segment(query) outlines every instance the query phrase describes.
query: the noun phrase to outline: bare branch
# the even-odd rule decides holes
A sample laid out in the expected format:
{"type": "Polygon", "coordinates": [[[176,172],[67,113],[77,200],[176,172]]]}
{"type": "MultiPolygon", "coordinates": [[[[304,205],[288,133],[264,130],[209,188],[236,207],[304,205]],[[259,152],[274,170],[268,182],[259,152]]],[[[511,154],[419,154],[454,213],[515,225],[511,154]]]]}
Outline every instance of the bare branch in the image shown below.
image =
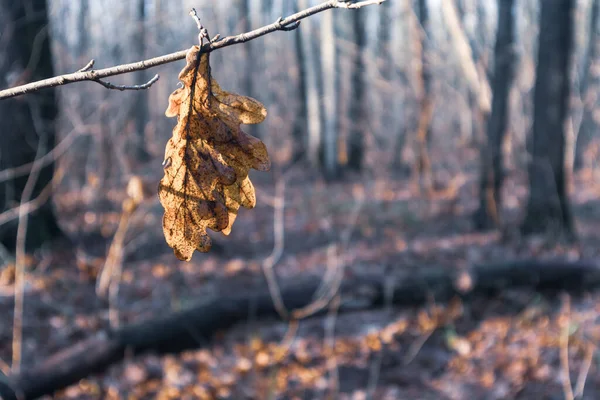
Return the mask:
{"type": "Polygon", "coordinates": [[[160,79],[157,73],[154,77],[147,82],[143,84],[137,85],[115,85],[109,82],[104,81],[99,79],[95,81],[108,89],[124,91],[125,90],[142,90],[147,89],[160,79]]]}
{"type": "Polygon", "coordinates": [[[209,37],[208,31],[202,24],[195,8],[192,8],[189,13],[190,17],[191,15],[195,21],[197,25],[198,31],[199,29],[198,40],[201,47],[203,44],[203,40],[208,38],[210,42],[212,42],[209,37]]]}
{"type": "MultiPolygon", "coordinates": [[[[95,81],[101,83],[99,79],[139,71],[184,59],[188,49],[173,53],[137,62],[96,70],[85,70],[87,66],[82,70],[38,81],[0,91],[0,100],[17,96],[47,88],[65,85],[76,82],[89,81],[95,81]]],[[[370,0],[355,2],[350,2],[338,0],[329,0],[284,18],[280,18],[275,22],[252,31],[234,36],[230,36],[217,40],[210,41],[202,46],[202,50],[207,53],[229,46],[246,42],[276,31],[288,31],[297,28],[300,20],[324,11],[335,8],[356,9],[371,5],[382,3],[387,0],[370,0]]]]}
{"type": "Polygon", "coordinates": [[[357,9],[371,5],[379,5],[385,1],[387,0],[365,0],[367,1],[362,1],[354,3],[350,2],[340,2],[340,4],[336,7],[338,8],[355,9],[357,9]]]}
{"type": "Polygon", "coordinates": [[[94,59],[91,59],[84,67],[77,71],[78,72],[83,72],[91,70],[93,68],[95,61],[94,59]]]}

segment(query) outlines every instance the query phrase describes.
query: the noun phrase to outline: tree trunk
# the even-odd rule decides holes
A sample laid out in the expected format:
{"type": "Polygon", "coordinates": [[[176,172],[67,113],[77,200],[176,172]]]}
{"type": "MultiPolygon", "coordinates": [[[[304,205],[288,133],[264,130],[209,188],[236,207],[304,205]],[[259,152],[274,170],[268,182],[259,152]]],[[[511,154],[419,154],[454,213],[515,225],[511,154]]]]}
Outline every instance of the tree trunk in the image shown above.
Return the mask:
{"type": "MultiPolygon", "coordinates": [[[[297,98],[298,104],[297,111],[294,118],[294,125],[292,133],[294,140],[292,163],[306,156],[308,145],[308,137],[307,132],[309,116],[308,109],[307,82],[308,84],[308,67],[306,60],[304,38],[305,34],[301,28],[294,30],[296,63],[298,67],[297,98]]],[[[293,13],[298,12],[298,6],[296,2],[293,2],[293,13]]]]}
{"type": "Polygon", "coordinates": [[[598,124],[594,116],[594,110],[598,105],[597,99],[600,94],[600,72],[597,58],[600,54],[600,26],[599,22],[600,6],[600,0],[593,0],[590,16],[590,21],[588,43],[584,63],[580,88],[580,92],[582,97],[584,110],[582,119],[576,142],[575,151],[574,169],[579,170],[585,166],[585,153],[595,135],[594,134],[598,128],[598,124]]]}
{"type": "MultiPolygon", "coordinates": [[[[319,96],[318,74],[311,34],[313,32],[311,18],[304,19],[301,25],[298,29],[300,42],[298,49],[304,75],[306,109],[307,115],[307,156],[310,163],[316,169],[319,164],[319,154],[321,146],[321,112],[319,96]]],[[[298,0],[298,6],[301,10],[308,6],[308,0],[298,0]]]]}
{"type": "Polygon", "coordinates": [[[429,61],[429,12],[426,0],[418,0],[418,15],[420,27],[420,55],[419,94],[420,110],[416,136],[418,149],[417,154],[417,161],[414,174],[416,178],[422,185],[425,192],[430,193],[433,189],[431,166],[429,155],[429,146],[431,130],[431,122],[433,110],[433,103],[431,97],[431,78],[429,61]]]}
{"type": "MultiPolygon", "coordinates": [[[[2,38],[0,42],[0,82],[0,89],[53,76],[53,69],[49,43],[48,15],[45,1],[24,1],[0,0],[0,27],[2,38]]],[[[54,125],[57,111],[54,89],[46,89],[42,91],[21,97],[2,101],[0,111],[0,171],[33,162],[37,154],[41,157],[54,147],[55,137],[55,129],[54,125]]],[[[28,250],[32,250],[60,234],[50,200],[29,216],[26,246],[28,250]]],[[[0,211],[17,207],[22,199],[22,193],[28,179],[28,175],[12,177],[0,183],[0,211]]],[[[17,221],[13,220],[0,228],[0,242],[10,250],[15,249],[17,221]]],[[[53,164],[41,168],[32,196],[37,197],[43,189],[50,184],[53,176],[53,164]]]]}
{"type": "MultiPolygon", "coordinates": [[[[254,92],[253,77],[254,72],[253,67],[255,61],[253,58],[253,43],[248,42],[241,45],[242,59],[242,63],[243,67],[241,73],[242,77],[241,88],[241,93],[247,96],[256,96],[254,92]]],[[[235,0],[234,7],[239,11],[240,22],[237,28],[242,32],[247,32],[251,30],[251,22],[252,18],[250,4],[250,0],[235,0]]],[[[246,125],[243,130],[252,136],[259,136],[259,128],[255,125],[246,125]]]]}
{"type": "MultiPolygon", "coordinates": [[[[393,92],[393,87],[398,85],[394,76],[394,66],[392,42],[392,32],[395,25],[405,24],[403,17],[398,17],[394,15],[393,2],[386,1],[378,6],[378,16],[376,44],[374,48],[377,61],[377,70],[382,80],[388,89],[384,90],[373,91],[373,95],[370,101],[373,106],[369,112],[370,120],[375,119],[379,121],[380,130],[391,131],[395,134],[393,127],[397,126],[395,117],[398,111],[399,96],[393,92]]],[[[368,72],[364,60],[364,49],[362,58],[364,74],[368,72]]],[[[365,16],[360,17],[364,25],[365,16]]],[[[368,43],[362,46],[368,49],[368,43]]],[[[394,142],[390,140],[388,146],[394,142]]]]}
{"type": "Polygon", "coordinates": [[[351,83],[350,114],[348,117],[350,122],[350,127],[348,145],[348,166],[350,170],[360,171],[363,165],[365,141],[364,141],[367,114],[366,111],[365,71],[365,67],[363,58],[366,39],[365,24],[363,10],[358,9],[353,12],[352,17],[352,27],[354,47],[351,83]]]}
{"type": "Polygon", "coordinates": [[[330,180],[338,178],[340,172],[338,158],[338,127],[337,120],[338,114],[337,99],[336,54],[335,25],[334,20],[334,13],[329,12],[322,14],[321,27],[321,51],[324,111],[324,124],[323,129],[324,133],[323,148],[323,168],[325,177],[330,180]]]}
{"type": "Polygon", "coordinates": [[[460,65],[461,71],[468,86],[470,92],[475,98],[477,107],[483,116],[487,116],[491,109],[491,91],[487,77],[479,72],[475,61],[473,57],[471,46],[462,26],[453,0],[441,1],[441,10],[443,18],[447,27],[452,44],[460,65]]]}
{"type": "Polygon", "coordinates": [[[514,0],[498,0],[498,24],[494,54],[494,76],[492,80],[492,107],[491,114],[487,122],[487,139],[481,150],[481,169],[479,198],[480,202],[479,210],[475,214],[475,226],[479,229],[486,229],[499,225],[499,214],[501,207],[501,189],[503,177],[502,152],[502,145],[507,128],[508,108],[508,99],[514,75],[514,58],[515,53],[513,48],[514,38],[514,0]]]}
{"type": "MultiPolygon", "coordinates": [[[[145,89],[136,92],[136,97],[133,103],[133,111],[135,127],[135,132],[129,143],[131,147],[131,154],[137,163],[149,161],[150,156],[146,149],[146,141],[145,137],[146,125],[149,119],[148,104],[148,93],[145,89]]],[[[138,59],[142,60],[146,58],[147,33],[145,28],[146,26],[146,0],[138,0],[135,4],[135,13],[137,20],[136,40],[134,44],[138,55],[138,59]]],[[[142,83],[148,81],[149,73],[145,69],[136,73],[136,78],[142,83]]]]}
{"type": "Polygon", "coordinates": [[[521,227],[524,234],[539,232],[564,233],[571,237],[575,234],[567,194],[567,186],[565,170],[565,120],[568,114],[570,89],[569,74],[570,60],[573,37],[573,20],[574,0],[542,0],[541,5],[538,55],[534,93],[534,110],[533,133],[531,144],[531,159],[528,170],[530,194],[525,218],[521,227]]]}

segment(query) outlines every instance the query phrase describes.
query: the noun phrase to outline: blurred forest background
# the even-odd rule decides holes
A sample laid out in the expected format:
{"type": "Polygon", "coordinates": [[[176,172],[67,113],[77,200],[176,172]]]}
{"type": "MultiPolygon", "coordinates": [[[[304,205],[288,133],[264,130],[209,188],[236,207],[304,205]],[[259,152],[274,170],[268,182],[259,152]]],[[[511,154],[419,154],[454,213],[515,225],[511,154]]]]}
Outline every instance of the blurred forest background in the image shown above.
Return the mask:
{"type": "MultiPolygon", "coordinates": [[[[225,90],[257,98],[269,113],[264,123],[243,128],[266,143],[273,165],[270,173],[251,172],[258,199],[255,210],[241,210],[230,237],[212,233],[214,248],[186,263],[176,260],[163,238],[158,189],[165,146],[177,121],[164,115],[183,61],[107,79],[113,84],[140,85],[158,73],[161,79],[145,91],[111,91],[94,82],[70,84],[0,101],[0,362],[0,382],[17,382],[30,398],[62,388],[53,398],[406,398],[598,398],[600,391],[600,295],[594,289],[598,279],[600,170],[597,163],[600,147],[600,0],[389,0],[356,10],[333,9],[303,20],[296,31],[275,33],[211,53],[212,74],[225,90]],[[51,376],[66,359],[42,360],[104,331],[118,332],[122,363],[89,368],[98,373],[80,381],[76,373],[60,384],[56,378],[31,389],[32,376],[51,376]],[[217,305],[215,321],[187,314],[171,322],[187,327],[188,345],[173,328],[169,338],[181,347],[125,335],[128,326],[183,311],[209,298],[217,305]],[[285,291],[299,281],[314,289],[325,310],[301,322],[282,321],[274,310],[253,299],[220,310],[232,294],[261,299],[273,291],[276,278],[286,304],[303,305],[312,299],[313,291],[285,291]],[[121,207],[139,181],[143,198],[131,214],[121,207]],[[108,298],[96,295],[96,280],[112,276],[108,298]],[[190,334],[190,323],[207,336],[190,334]]],[[[187,11],[194,6],[209,34],[225,36],[246,32],[318,3],[306,0],[136,1],[0,0],[0,89],[79,70],[93,58],[98,69],[180,51],[197,43],[197,27],[187,11]]]]}

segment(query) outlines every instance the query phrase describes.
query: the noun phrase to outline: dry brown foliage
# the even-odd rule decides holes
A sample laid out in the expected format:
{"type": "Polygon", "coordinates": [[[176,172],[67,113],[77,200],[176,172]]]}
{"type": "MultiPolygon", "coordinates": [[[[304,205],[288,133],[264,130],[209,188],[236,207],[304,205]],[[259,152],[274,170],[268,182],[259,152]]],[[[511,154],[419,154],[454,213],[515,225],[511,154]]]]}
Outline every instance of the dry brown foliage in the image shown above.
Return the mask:
{"type": "Polygon", "coordinates": [[[255,189],[248,176],[250,167],[264,172],[271,168],[266,146],[258,139],[243,132],[239,124],[254,124],[262,122],[266,116],[266,110],[261,103],[251,98],[223,91],[211,75],[208,54],[201,52],[199,46],[193,46],[188,52],[186,58],[187,63],[178,76],[183,85],[170,95],[168,108],[165,114],[169,117],[177,116],[178,122],[166,147],[164,166],[165,174],[159,185],[159,199],[164,208],[163,227],[166,241],[179,259],[189,261],[195,249],[204,253],[210,250],[211,240],[207,233],[207,228],[229,234],[240,206],[252,209],[256,203],[255,189]]]}

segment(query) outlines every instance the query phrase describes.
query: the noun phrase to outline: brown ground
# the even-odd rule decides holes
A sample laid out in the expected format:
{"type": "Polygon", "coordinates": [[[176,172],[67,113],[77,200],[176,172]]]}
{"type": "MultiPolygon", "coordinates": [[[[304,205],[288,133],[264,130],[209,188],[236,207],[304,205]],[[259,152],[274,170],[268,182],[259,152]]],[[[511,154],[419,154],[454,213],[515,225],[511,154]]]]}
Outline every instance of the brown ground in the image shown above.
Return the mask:
{"type": "MultiPolygon", "coordinates": [[[[600,292],[550,298],[526,291],[508,290],[496,296],[478,299],[469,303],[436,304],[434,298],[426,307],[407,309],[388,307],[380,310],[312,318],[301,322],[297,330],[279,321],[252,320],[218,336],[207,347],[177,355],[131,357],[100,375],[93,376],[53,396],[57,399],[131,398],[186,399],[325,399],[565,399],[563,379],[568,368],[573,388],[585,382],[584,399],[600,399],[600,359],[595,349],[600,337],[600,292]],[[560,362],[568,343],[568,367],[560,362]]],[[[475,176],[465,175],[456,192],[441,193],[431,200],[417,194],[409,182],[389,179],[328,185],[304,180],[299,172],[288,179],[285,196],[285,252],[275,267],[281,282],[291,282],[295,276],[322,275],[338,261],[346,266],[346,275],[367,270],[387,278],[414,268],[434,267],[459,269],[478,263],[534,257],[540,259],[596,260],[600,251],[596,234],[600,228],[599,187],[583,176],[577,179],[572,196],[580,242],[576,245],[566,245],[539,238],[521,239],[511,234],[474,233],[469,216],[477,207],[475,176]],[[352,233],[347,246],[332,247],[349,228],[352,233]],[[364,200],[355,224],[349,218],[362,196],[364,200]]],[[[257,181],[259,206],[254,211],[242,210],[230,237],[216,239],[218,246],[209,254],[195,254],[190,264],[176,260],[162,239],[159,205],[154,197],[138,210],[128,235],[123,275],[117,305],[119,324],[152,318],[208,296],[262,283],[261,264],[273,247],[273,208],[267,204],[274,191],[273,184],[257,181]]],[[[65,229],[78,239],[76,246],[63,242],[32,258],[26,286],[23,369],[29,366],[109,325],[109,307],[94,294],[95,277],[106,256],[107,242],[118,224],[120,191],[106,195],[111,201],[88,209],[93,192],[59,197],[57,206],[66,217],[65,229]]],[[[0,289],[0,360],[10,361],[13,302],[11,279],[6,273],[0,289]]],[[[506,222],[515,227],[526,193],[523,179],[511,175],[506,183],[506,222]]]]}

